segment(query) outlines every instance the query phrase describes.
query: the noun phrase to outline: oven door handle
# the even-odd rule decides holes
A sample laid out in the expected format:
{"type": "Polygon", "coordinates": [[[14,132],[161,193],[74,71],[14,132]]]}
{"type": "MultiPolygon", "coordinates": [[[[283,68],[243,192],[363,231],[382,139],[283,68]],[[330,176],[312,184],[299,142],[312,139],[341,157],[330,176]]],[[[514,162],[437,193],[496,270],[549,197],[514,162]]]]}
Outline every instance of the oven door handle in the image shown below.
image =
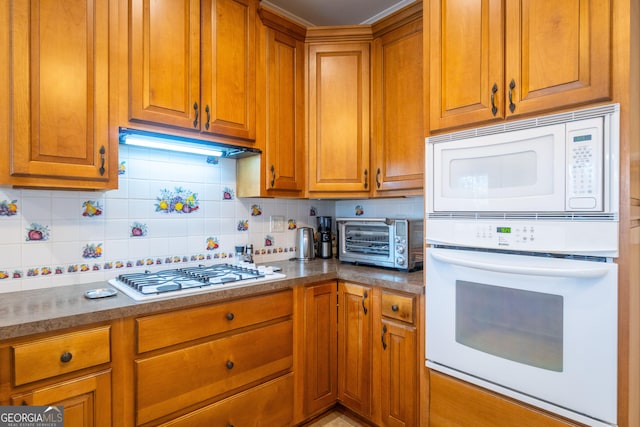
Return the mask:
{"type": "Polygon", "coordinates": [[[605,276],[609,271],[606,267],[590,268],[557,268],[527,267],[486,263],[471,260],[443,254],[441,253],[430,252],[430,256],[436,260],[445,263],[466,267],[489,271],[526,275],[576,278],[597,278],[605,276]]]}

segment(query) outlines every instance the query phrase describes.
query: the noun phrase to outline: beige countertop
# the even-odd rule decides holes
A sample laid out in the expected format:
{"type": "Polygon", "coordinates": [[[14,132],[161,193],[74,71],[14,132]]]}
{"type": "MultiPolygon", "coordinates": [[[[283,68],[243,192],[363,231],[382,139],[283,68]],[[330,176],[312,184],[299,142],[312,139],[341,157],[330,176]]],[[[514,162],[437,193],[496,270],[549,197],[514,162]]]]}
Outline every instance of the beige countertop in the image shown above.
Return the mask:
{"type": "Polygon", "coordinates": [[[88,299],[84,297],[84,291],[95,288],[110,287],[107,282],[99,282],[43,289],[0,294],[0,340],[57,330],[126,317],[143,315],[156,312],[219,301],[332,279],[339,279],[417,294],[424,293],[423,271],[409,273],[379,268],[344,264],[334,259],[326,260],[317,259],[312,261],[280,261],[267,264],[281,267],[285,278],[243,287],[219,290],[193,295],[179,296],[161,300],[135,301],[121,292],[115,296],[101,299],[88,299]]]}

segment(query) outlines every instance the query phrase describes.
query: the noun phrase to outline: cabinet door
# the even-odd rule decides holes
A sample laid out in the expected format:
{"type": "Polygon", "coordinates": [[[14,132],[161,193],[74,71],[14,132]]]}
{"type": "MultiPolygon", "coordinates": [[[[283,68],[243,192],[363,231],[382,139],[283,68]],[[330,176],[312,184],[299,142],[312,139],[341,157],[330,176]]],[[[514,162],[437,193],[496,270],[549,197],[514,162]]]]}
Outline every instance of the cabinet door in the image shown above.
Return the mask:
{"type": "Polygon", "coordinates": [[[301,192],[304,187],[304,84],[304,45],[302,41],[267,27],[266,34],[266,65],[267,89],[266,113],[267,119],[265,161],[267,190],[291,190],[301,192]]]}
{"type": "Polygon", "coordinates": [[[418,19],[409,23],[374,40],[373,49],[373,99],[372,106],[373,114],[372,173],[374,174],[373,189],[376,195],[385,196],[390,191],[417,190],[418,195],[422,193],[424,178],[423,82],[422,54],[416,54],[422,51],[422,20],[418,19]]]}
{"type": "Polygon", "coordinates": [[[345,406],[354,411],[366,416],[370,414],[371,400],[371,376],[372,372],[371,349],[372,314],[371,310],[372,292],[371,288],[353,284],[340,282],[339,287],[338,336],[338,399],[345,406]]]}
{"type": "Polygon", "coordinates": [[[304,415],[308,416],[318,413],[334,405],[337,397],[337,318],[336,314],[337,294],[337,287],[335,281],[329,282],[305,288],[304,293],[304,326],[305,394],[304,415]]]}
{"type": "Polygon", "coordinates": [[[7,140],[0,142],[5,164],[0,167],[0,174],[7,175],[5,183],[35,186],[102,188],[115,188],[117,184],[117,139],[110,137],[110,97],[111,38],[117,22],[110,14],[117,9],[116,1],[76,0],[27,1],[4,2],[0,15],[8,14],[5,31],[10,34],[9,44],[2,45],[0,55],[8,60],[2,66],[8,66],[8,92],[0,102],[8,104],[8,122],[11,127],[7,140]]]}
{"type": "Polygon", "coordinates": [[[418,374],[417,369],[417,338],[415,326],[404,325],[396,322],[382,320],[382,336],[380,345],[381,359],[381,402],[382,424],[386,426],[417,426],[417,398],[418,394],[417,383],[418,374]]]}
{"type": "Polygon", "coordinates": [[[431,130],[455,127],[471,123],[496,119],[504,117],[504,106],[499,97],[504,93],[504,39],[502,0],[482,0],[473,2],[456,0],[437,0],[430,2],[430,33],[425,35],[425,43],[430,43],[429,63],[430,113],[430,126],[431,130]]]}
{"type": "Polygon", "coordinates": [[[255,37],[256,27],[256,0],[204,0],[203,4],[202,17],[202,55],[201,98],[203,107],[201,112],[202,132],[217,134],[251,140],[255,140],[255,113],[256,41],[255,37]]]}
{"type": "Polygon", "coordinates": [[[64,406],[64,421],[66,426],[81,427],[111,427],[111,376],[110,372],[103,372],[36,389],[30,393],[12,396],[11,405],[64,406]]]}
{"type": "Polygon", "coordinates": [[[130,14],[129,30],[130,38],[130,87],[129,120],[149,122],[174,126],[190,129],[199,129],[199,121],[202,113],[200,104],[200,0],[129,0],[130,14]]]}
{"type": "Polygon", "coordinates": [[[505,103],[507,116],[540,111],[593,101],[610,99],[610,70],[611,2],[607,0],[573,0],[560,2],[553,0],[521,0],[506,2],[506,75],[505,88],[507,96],[505,103]]]}
{"type": "Polygon", "coordinates": [[[369,149],[370,142],[369,129],[369,99],[370,95],[369,76],[369,43],[337,43],[333,45],[310,45],[308,53],[309,103],[308,113],[309,133],[308,150],[309,192],[327,192],[339,197],[339,192],[348,192],[345,196],[367,196],[370,190],[369,149]]]}

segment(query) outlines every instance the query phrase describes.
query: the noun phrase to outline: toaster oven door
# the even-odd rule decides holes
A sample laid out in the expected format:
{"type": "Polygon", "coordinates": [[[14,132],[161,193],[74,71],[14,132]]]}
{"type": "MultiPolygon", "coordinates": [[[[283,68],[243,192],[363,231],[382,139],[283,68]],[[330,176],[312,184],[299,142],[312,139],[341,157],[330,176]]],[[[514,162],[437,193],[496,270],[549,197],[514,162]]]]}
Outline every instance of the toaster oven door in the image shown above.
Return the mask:
{"type": "Polygon", "coordinates": [[[347,261],[391,267],[394,267],[394,229],[392,225],[388,225],[383,222],[345,222],[340,224],[340,234],[341,238],[340,247],[340,257],[342,261],[347,261]]]}

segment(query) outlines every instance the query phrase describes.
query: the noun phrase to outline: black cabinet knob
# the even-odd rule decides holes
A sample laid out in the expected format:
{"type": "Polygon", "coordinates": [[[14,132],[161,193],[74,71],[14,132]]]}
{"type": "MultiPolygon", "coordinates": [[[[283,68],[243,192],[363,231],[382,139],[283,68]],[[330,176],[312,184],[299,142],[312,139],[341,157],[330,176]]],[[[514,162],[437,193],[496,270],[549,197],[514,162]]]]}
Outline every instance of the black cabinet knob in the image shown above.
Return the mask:
{"type": "Polygon", "coordinates": [[[235,317],[233,313],[229,312],[228,314],[227,312],[226,319],[230,321],[234,319],[234,317],[235,317]]]}
{"type": "Polygon", "coordinates": [[[391,306],[392,311],[397,312],[399,309],[398,305],[395,305],[395,304],[391,306]]]}
{"type": "Polygon", "coordinates": [[[231,361],[227,361],[226,364],[227,369],[229,369],[229,370],[233,368],[234,367],[234,363],[231,361]]]}
{"type": "Polygon", "coordinates": [[[71,353],[69,352],[64,352],[60,357],[60,361],[63,363],[68,363],[72,358],[73,357],[71,353]]]}

